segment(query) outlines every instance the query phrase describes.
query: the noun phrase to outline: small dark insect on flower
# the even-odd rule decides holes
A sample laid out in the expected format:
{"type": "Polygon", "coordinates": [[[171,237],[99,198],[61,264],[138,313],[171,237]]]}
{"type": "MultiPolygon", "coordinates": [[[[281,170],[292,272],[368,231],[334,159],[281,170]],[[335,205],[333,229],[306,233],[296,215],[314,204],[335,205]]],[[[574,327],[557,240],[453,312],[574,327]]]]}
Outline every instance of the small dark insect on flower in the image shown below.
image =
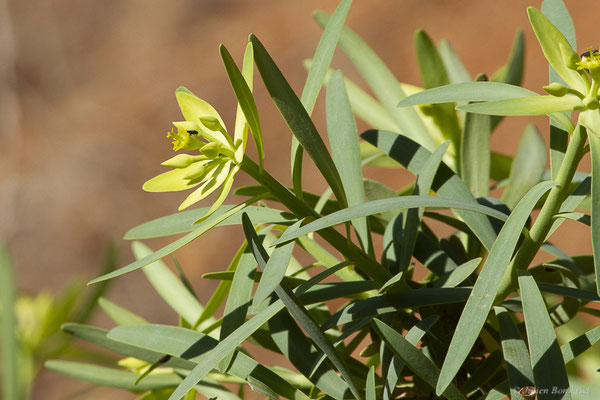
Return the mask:
{"type": "Polygon", "coordinates": [[[191,135],[197,135],[198,133],[198,131],[194,130],[188,130],[187,132],[191,135]]]}
{"type": "Polygon", "coordinates": [[[520,388],[518,392],[522,397],[528,398],[532,398],[536,396],[536,388],[532,386],[526,386],[521,388],[520,388]]]}
{"type": "Polygon", "coordinates": [[[589,50],[585,52],[580,55],[580,58],[585,58],[590,56],[592,54],[590,53],[595,53],[599,51],[595,49],[592,50],[589,50]]]}

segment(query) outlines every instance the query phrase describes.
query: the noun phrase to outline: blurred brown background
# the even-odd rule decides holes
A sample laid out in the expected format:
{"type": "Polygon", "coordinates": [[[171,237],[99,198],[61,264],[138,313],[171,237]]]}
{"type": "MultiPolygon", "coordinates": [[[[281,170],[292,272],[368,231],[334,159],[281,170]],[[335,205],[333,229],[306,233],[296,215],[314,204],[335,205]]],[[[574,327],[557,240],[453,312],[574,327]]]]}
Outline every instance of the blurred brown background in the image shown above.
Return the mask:
{"type": "MultiPolygon", "coordinates": [[[[127,243],[118,241],[129,228],[150,219],[173,213],[186,194],[147,194],[140,189],[143,182],[163,170],[159,163],[173,155],[165,133],[180,116],[173,90],[182,84],[216,107],[229,125],[233,124],[235,101],[217,51],[222,41],[239,61],[249,33],[256,33],[299,94],[307,75],[300,62],[312,56],[322,30],[310,18],[315,8],[332,12],[338,1],[147,0],[95,1],[53,0],[0,0],[0,186],[0,230],[2,241],[9,241],[15,261],[20,290],[33,293],[43,289],[60,289],[75,275],[87,281],[95,276],[105,245],[112,239],[120,243],[120,266],[133,260],[127,243]]],[[[481,72],[491,74],[506,61],[517,27],[525,28],[527,52],[524,86],[539,91],[547,78],[547,68],[528,23],[525,10],[527,5],[541,6],[541,1],[356,0],[346,22],[371,44],[401,81],[420,85],[413,49],[413,31],[423,27],[437,43],[442,37],[448,38],[472,75],[481,72]]],[[[241,239],[238,229],[220,228],[176,254],[205,301],[215,283],[201,281],[204,272],[224,269],[241,239]]],[[[289,134],[258,77],[255,91],[265,136],[266,168],[289,184],[289,134]]],[[[177,321],[137,271],[115,281],[108,296],[154,322],[173,323],[177,321]]],[[[579,51],[598,43],[598,2],[591,0],[566,1],[577,27],[579,51]]],[[[44,373],[34,393],[34,399],[63,399],[87,385],[44,373]]],[[[512,155],[527,119],[515,118],[504,121],[492,141],[495,149],[512,155]]],[[[589,249],[589,238],[572,223],[564,223],[573,230],[558,236],[564,249],[578,253],[589,249]]],[[[382,177],[391,187],[398,188],[409,178],[406,173],[370,170],[369,175],[382,177]]],[[[334,67],[364,84],[341,52],[334,60],[334,67]]],[[[133,398],[125,393],[101,389],[95,391],[97,397],[133,398]]],[[[324,135],[322,101],[314,113],[324,135]]],[[[546,119],[535,119],[547,140],[546,119]]],[[[322,181],[308,182],[309,189],[322,190],[322,181]]],[[[240,174],[235,186],[253,183],[240,174]]],[[[108,327],[111,322],[99,315],[98,324],[108,327]]],[[[305,168],[308,177],[315,169],[305,168]]],[[[167,242],[150,242],[155,247],[167,242]]]]}

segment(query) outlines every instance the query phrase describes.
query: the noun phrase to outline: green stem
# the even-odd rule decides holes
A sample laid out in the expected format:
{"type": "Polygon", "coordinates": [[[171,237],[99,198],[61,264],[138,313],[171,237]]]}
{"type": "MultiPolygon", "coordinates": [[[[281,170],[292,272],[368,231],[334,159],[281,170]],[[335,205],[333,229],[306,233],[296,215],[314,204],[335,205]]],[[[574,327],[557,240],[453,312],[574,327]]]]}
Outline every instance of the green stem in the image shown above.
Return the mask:
{"type": "MultiPolygon", "coordinates": [[[[300,218],[319,218],[320,216],[316,211],[293,195],[289,190],[264,170],[261,171],[258,165],[252,160],[245,155],[240,168],[268,190],[285,206],[293,213],[300,218]]],[[[356,267],[366,275],[382,286],[392,275],[381,265],[367,255],[358,247],[347,239],[333,228],[327,228],[316,232],[334,247],[350,260],[356,262],[356,267]]]]}
{"type": "Polygon", "coordinates": [[[586,130],[582,126],[578,124],[572,136],[556,178],[557,186],[552,188],[537,218],[530,231],[519,248],[509,268],[505,274],[496,299],[497,302],[501,302],[515,289],[519,270],[524,270],[529,266],[546,238],[554,222],[553,218],[558,212],[562,204],[568,193],[569,188],[578,165],[584,153],[583,149],[587,138],[586,130]]]}

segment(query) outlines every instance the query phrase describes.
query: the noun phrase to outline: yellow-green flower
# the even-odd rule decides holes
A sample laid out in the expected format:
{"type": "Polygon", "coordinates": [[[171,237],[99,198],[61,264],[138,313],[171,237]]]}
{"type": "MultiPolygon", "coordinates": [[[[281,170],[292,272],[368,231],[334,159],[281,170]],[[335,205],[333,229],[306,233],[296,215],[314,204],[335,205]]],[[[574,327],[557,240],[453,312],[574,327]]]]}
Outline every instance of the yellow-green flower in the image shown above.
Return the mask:
{"type": "Polygon", "coordinates": [[[234,177],[239,169],[239,164],[242,160],[247,135],[236,130],[235,142],[227,131],[224,123],[217,111],[209,104],[196,96],[185,88],[181,87],[176,90],[176,97],[185,120],[172,123],[176,127],[166,134],[172,141],[174,151],[184,150],[193,151],[198,150],[198,154],[179,154],[161,164],[172,169],[149,180],[143,186],[143,190],[151,192],[165,192],[186,190],[201,185],[187,197],[179,207],[180,211],[203,199],[220,187],[221,191],[206,216],[215,211],[223,202],[227,196],[232,186],[234,177]]]}
{"type": "Polygon", "coordinates": [[[589,47],[587,52],[583,53],[580,61],[576,63],[577,65],[577,70],[587,70],[594,79],[594,75],[597,75],[598,71],[600,71],[600,52],[592,48],[594,47],[589,47]]]}

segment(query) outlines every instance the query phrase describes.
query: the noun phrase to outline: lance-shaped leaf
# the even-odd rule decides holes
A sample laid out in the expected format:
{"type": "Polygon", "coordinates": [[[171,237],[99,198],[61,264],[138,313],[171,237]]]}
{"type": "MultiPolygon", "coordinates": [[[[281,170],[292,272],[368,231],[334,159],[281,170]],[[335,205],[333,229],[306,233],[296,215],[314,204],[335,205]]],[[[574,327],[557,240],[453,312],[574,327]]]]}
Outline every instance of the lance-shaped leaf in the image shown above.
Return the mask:
{"type": "Polygon", "coordinates": [[[471,82],[471,76],[464,66],[464,65],[450,44],[446,39],[442,39],[439,45],[438,51],[448,76],[450,83],[460,83],[471,82]]]}
{"type": "Polygon", "coordinates": [[[523,30],[518,28],[508,62],[499,70],[493,75],[492,80],[518,86],[522,83],[524,67],[524,59],[525,47],[523,30]]]}
{"type": "Polygon", "coordinates": [[[135,373],[109,368],[75,362],[56,360],[50,360],[45,363],[45,367],[50,370],[56,372],[99,386],[104,386],[137,391],[149,390],[175,387],[181,382],[181,378],[174,374],[151,374],[146,377],[142,381],[135,383],[139,375],[135,373]]]}
{"type": "Polygon", "coordinates": [[[436,389],[438,395],[444,392],[453,379],[468,355],[479,334],[481,329],[485,323],[505,271],[511,259],[521,232],[530,214],[538,200],[551,188],[555,186],[555,182],[541,182],[528,192],[515,208],[504,225],[492,247],[459,320],[447,353],[436,389]]]}
{"type": "Polygon", "coordinates": [[[88,283],[88,285],[107,280],[130,272],[143,267],[168,255],[191,242],[211,229],[226,219],[240,211],[247,206],[257,201],[257,198],[253,198],[233,208],[222,214],[216,216],[212,215],[201,223],[198,227],[188,234],[180,238],[145,257],[117,270],[94,279],[88,283]]]}
{"type": "Polygon", "coordinates": [[[600,294],[600,136],[594,132],[589,131],[588,136],[592,165],[592,179],[591,194],[592,198],[591,217],[591,228],[592,246],[594,258],[594,262],[597,292],[600,294]]]}
{"type": "MultiPolygon", "coordinates": [[[[362,397],[355,384],[353,375],[351,374],[345,361],[338,353],[317,323],[307,311],[304,306],[292,291],[282,282],[274,291],[284,304],[289,313],[306,332],[318,348],[325,353],[334,366],[338,369],[353,394],[357,399],[361,399],[362,397]]],[[[260,268],[264,271],[269,259],[266,251],[260,242],[252,224],[246,213],[243,216],[243,224],[244,230],[249,246],[253,253],[258,263],[260,268]]]]}
{"type": "MultiPolygon", "coordinates": [[[[248,121],[239,101],[237,106],[234,133],[234,143],[241,140],[242,145],[238,147],[235,153],[235,159],[241,161],[246,150],[248,129],[248,121]]],[[[248,42],[244,55],[241,73],[251,93],[253,87],[254,71],[253,46],[248,42]]],[[[255,142],[258,150],[259,144],[255,142]]],[[[262,136],[258,139],[262,142],[262,136]]],[[[249,101],[252,102],[253,98],[249,101]]]]}
{"type": "Polygon", "coordinates": [[[345,205],[346,200],[342,185],[341,179],[333,161],[323,141],[304,107],[273,60],[257,37],[251,35],[250,40],[254,47],[254,55],[256,64],[265,85],[276,106],[282,115],[291,131],[311,158],[333,191],[340,204],[345,205]]]}
{"type": "MultiPolygon", "coordinates": [[[[351,0],[342,0],[332,15],[330,20],[325,27],[309,68],[307,79],[300,100],[309,115],[311,115],[319,93],[324,82],[348,13],[352,2],[351,0]]],[[[303,151],[299,144],[298,139],[294,136],[292,140],[292,164],[291,166],[294,188],[297,194],[301,194],[302,155],[303,151]]]]}
{"type": "MultiPolygon", "coordinates": [[[[276,247],[273,251],[266,264],[263,266],[264,268],[260,281],[253,298],[253,305],[257,307],[270,296],[277,286],[280,285],[288,267],[292,254],[295,242],[292,242],[276,247]]],[[[300,221],[288,229],[293,230],[297,229],[300,225],[300,221]]]]}
{"type": "MultiPolygon", "coordinates": [[[[467,113],[465,119],[463,135],[460,150],[460,170],[461,176],[475,197],[486,197],[489,191],[490,169],[490,137],[492,129],[492,124],[491,117],[487,115],[467,113]]],[[[486,81],[485,74],[477,77],[477,81],[486,81]]]]}
{"type": "MultiPolygon", "coordinates": [[[[164,359],[165,353],[158,352],[144,348],[138,343],[129,344],[107,338],[108,331],[96,327],[80,324],[68,323],[60,327],[63,331],[84,340],[125,356],[132,357],[145,361],[151,364],[157,363],[164,359]]],[[[195,367],[195,363],[175,357],[171,357],[170,359],[163,363],[164,366],[190,370],[195,367]]]]}
{"type": "Polygon", "coordinates": [[[453,102],[490,101],[494,101],[532,96],[536,95],[537,93],[521,87],[498,82],[489,82],[480,81],[476,82],[471,82],[459,83],[432,88],[414,94],[405,98],[398,103],[398,107],[403,107],[427,104],[435,104],[453,102]]]}
{"type": "MultiPolygon", "coordinates": [[[[436,364],[412,344],[407,341],[401,334],[378,319],[372,320],[372,326],[378,334],[385,342],[394,353],[394,354],[402,360],[406,366],[433,388],[438,380],[440,372],[436,364]]],[[[450,400],[462,400],[466,399],[465,397],[454,384],[450,383],[441,395],[450,400]]]]}
{"type": "MultiPolygon", "coordinates": [[[[415,175],[419,174],[424,165],[431,154],[428,150],[411,140],[394,132],[369,130],[362,134],[362,138],[382,150],[392,158],[397,161],[415,175]]],[[[464,182],[446,165],[441,164],[432,185],[432,189],[440,196],[449,199],[458,200],[472,204],[478,204],[464,182]]],[[[463,211],[456,212],[467,224],[486,248],[490,249],[496,237],[496,234],[489,220],[485,216],[463,211]]]]}
{"type": "Polygon", "coordinates": [[[275,245],[292,240],[300,236],[358,218],[397,209],[410,208],[450,208],[458,210],[466,210],[479,213],[484,215],[488,215],[500,220],[506,220],[506,215],[492,208],[486,206],[451,200],[439,197],[427,196],[404,196],[400,197],[372,201],[361,205],[344,209],[318,219],[292,232],[282,234],[281,238],[274,242],[275,245]]]}
{"type": "MultiPolygon", "coordinates": [[[[424,211],[423,207],[416,209],[407,209],[405,221],[400,242],[399,256],[398,260],[399,266],[399,272],[402,273],[408,269],[413,252],[424,211]]],[[[413,193],[415,195],[427,195],[430,191],[434,179],[441,164],[443,156],[451,142],[446,141],[434,151],[425,164],[418,176],[413,193]]]]}
{"type": "MultiPolygon", "coordinates": [[[[209,207],[203,207],[197,209],[184,211],[155,219],[144,223],[133,228],[125,234],[124,239],[129,240],[154,238],[184,233],[192,231],[200,226],[193,223],[207,214],[209,207]]],[[[256,223],[287,224],[294,222],[297,218],[289,212],[266,207],[250,206],[245,209],[249,215],[256,223]]],[[[241,225],[241,214],[234,214],[214,226],[241,225]]],[[[223,205],[216,211],[212,215],[216,217],[221,215],[236,207],[236,205],[223,205]]]]}
{"type": "Polygon", "coordinates": [[[576,357],[595,345],[600,339],[600,327],[596,327],[573,339],[569,342],[561,346],[561,350],[562,354],[565,364],[569,363],[576,358],[576,357]]]}
{"type": "Polygon", "coordinates": [[[520,276],[518,279],[529,346],[530,350],[532,367],[539,400],[554,399],[570,400],[571,396],[569,386],[569,382],[562,355],[546,305],[533,277],[529,276],[520,276]],[[552,364],[552,368],[547,367],[552,364]]]}
{"type": "Polygon", "coordinates": [[[571,94],[568,94],[562,97],[558,97],[549,95],[543,96],[535,96],[498,100],[479,103],[474,103],[456,107],[460,110],[475,113],[491,115],[514,116],[530,116],[557,113],[567,111],[571,111],[577,107],[583,107],[583,103],[579,97],[571,94]]]}
{"type": "Polygon", "coordinates": [[[141,324],[148,323],[145,319],[130,311],[107,299],[101,297],[98,300],[98,304],[103,310],[113,321],[119,325],[126,325],[141,324]]]}
{"type": "Polygon", "coordinates": [[[545,56],[548,61],[560,76],[570,87],[583,93],[586,93],[586,85],[584,82],[584,78],[581,73],[575,70],[575,63],[579,61],[579,57],[563,34],[538,10],[532,6],[527,9],[530,22],[545,56]]]}
{"type": "MultiPolygon", "coordinates": [[[[231,285],[223,313],[222,325],[219,334],[219,339],[222,340],[244,323],[246,319],[253,288],[254,284],[253,274],[256,270],[257,265],[246,244],[236,263],[231,285]]],[[[234,355],[233,351],[224,359],[218,365],[219,370],[226,371],[234,355]]]]}
{"type": "MultiPolygon", "coordinates": [[[[160,259],[145,267],[143,271],[148,280],[157,292],[169,306],[189,324],[193,326],[202,313],[204,308],[196,298],[175,275],[160,259]]],[[[132,249],[135,256],[138,260],[153,253],[149,247],[142,243],[137,241],[132,243],[132,249]]],[[[209,325],[215,322],[214,319],[210,319],[205,322],[209,325]]],[[[203,325],[200,329],[205,328],[203,325]]]]}
{"type": "Polygon", "coordinates": [[[357,301],[345,307],[337,312],[328,320],[323,324],[322,328],[326,330],[335,326],[342,325],[357,320],[375,316],[375,317],[409,308],[415,308],[443,304],[447,304],[463,302],[468,298],[471,292],[471,288],[460,287],[458,288],[428,288],[408,290],[395,294],[387,294],[375,296],[362,300],[357,301]]]}
{"type": "MultiPolygon", "coordinates": [[[[362,178],[362,172],[357,129],[351,109],[341,72],[337,70],[329,81],[326,94],[327,124],[327,130],[331,147],[333,159],[340,173],[349,206],[354,206],[364,203],[365,196],[362,178]]],[[[366,218],[361,218],[352,221],[362,248],[368,251],[372,245],[366,218]]]]}
{"type": "MultiPolygon", "coordinates": [[[[202,359],[202,355],[214,348],[219,342],[215,339],[194,331],[178,327],[165,325],[136,325],[138,326],[119,327],[110,331],[109,338],[125,345],[138,346],[148,352],[168,354],[195,366],[202,359]]],[[[237,352],[228,370],[229,374],[245,380],[252,378],[268,387],[271,391],[287,398],[298,399],[307,399],[306,396],[272,371],[242,352],[237,352]]]]}
{"type": "MultiPolygon", "coordinates": [[[[568,11],[562,0],[545,0],[542,4],[542,12],[548,19],[565,37],[573,49],[577,49],[574,26],[568,11]]],[[[558,125],[555,121],[550,120],[550,160],[552,175],[552,179],[556,179],[557,174],[565,154],[568,143],[568,133],[558,125]]],[[[557,82],[565,85],[565,82],[551,65],[549,65],[549,83],[557,82]]]]}
{"type": "Polygon", "coordinates": [[[511,397],[515,399],[520,399],[519,389],[526,386],[533,386],[534,380],[528,348],[526,344],[506,309],[502,307],[494,307],[494,309],[500,329],[500,333],[504,357],[506,364],[506,368],[511,390],[511,397]]]}
{"type": "Polygon", "coordinates": [[[546,147],[541,135],[534,124],[529,124],[525,129],[521,138],[517,152],[512,164],[509,180],[505,190],[502,196],[502,200],[512,209],[525,194],[536,184],[540,181],[545,171],[546,163],[546,147]]]}
{"type": "MultiPolygon", "coordinates": [[[[396,109],[396,103],[407,96],[393,74],[385,64],[360,36],[345,26],[339,41],[340,46],[361,74],[375,95],[380,101],[403,133],[432,151],[437,145],[417,113],[410,109],[396,109]]],[[[322,26],[326,25],[330,17],[322,12],[316,12],[313,17],[322,26]]]]}
{"type": "MultiPolygon", "coordinates": [[[[415,51],[423,85],[426,89],[447,85],[450,83],[442,60],[433,42],[424,30],[418,30],[415,34],[415,51]]],[[[458,148],[461,140],[461,134],[456,113],[452,104],[429,105],[426,114],[431,117],[440,128],[445,139],[451,140],[453,147],[458,148]]]]}

